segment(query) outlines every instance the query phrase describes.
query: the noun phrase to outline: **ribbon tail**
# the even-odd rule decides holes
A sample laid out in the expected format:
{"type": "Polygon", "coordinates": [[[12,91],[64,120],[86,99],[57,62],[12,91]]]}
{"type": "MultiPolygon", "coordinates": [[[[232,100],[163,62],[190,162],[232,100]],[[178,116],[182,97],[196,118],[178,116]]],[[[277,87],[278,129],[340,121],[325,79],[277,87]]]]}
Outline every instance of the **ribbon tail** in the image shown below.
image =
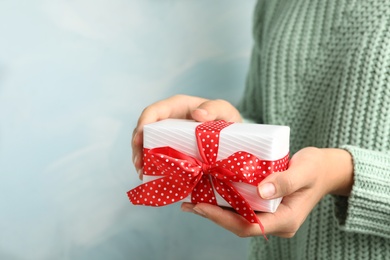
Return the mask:
{"type": "Polygon", "coordinates": [[[267,236],[266,238],[264,227],[254,211],[250,205],[245,199],[232,185],[222,181],[213,179],[213,184],[216,190],[226,202],[228,202],[235,211],[249,222],[253,224],[257,223],[258,224],[263,235],[266,240],[268,240],[267,236]]]}

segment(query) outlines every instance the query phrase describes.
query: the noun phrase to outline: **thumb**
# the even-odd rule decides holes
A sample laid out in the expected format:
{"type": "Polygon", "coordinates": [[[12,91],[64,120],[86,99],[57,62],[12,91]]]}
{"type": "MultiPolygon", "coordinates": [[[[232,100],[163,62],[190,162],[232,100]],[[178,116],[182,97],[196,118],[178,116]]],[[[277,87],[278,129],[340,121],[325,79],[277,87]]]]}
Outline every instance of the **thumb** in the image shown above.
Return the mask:
{"type": "Polygon", "coordinates": [[[275,172],[270,175],[259,184],[258,188],[258,192],[261,198],[266,199],[271,199],[283,197],[291,194],[295,192],[304,188],[308,188],[314,185],[316,176],[316,169],[307,165],[307,164],[291,161],[288,170],[281,172],[275,172]]]}
{"type": "Polygon", "coordinates": [[[192,118],[195,120],[200,122],[218,120],[224,120],[230,122],[242,122],[241,116],[237,109],[233,105],[226,101],[218,99],[219,100],[213,100],[205,101],[192,112],[192,118]]]}
{"type": "Polygon", "coordinates": [[[322,161],[322,152],[317,148],[308,147],[301,150],[294,154],[289,163],[288,170],[281,172],[274,172],[263,180],[258,186],[258,194],[264,199],[270,199],[282,197],[291,194],[296,191],[314,185],[315,181],[318,176],[320,166],[319,166],[322,161]]]}
{"type": "Polygon", "coordinates": [[[258,192],[261,198],[266,199],[272,199],[282,197],[288,195],[292,193],[300,188],[296,182],[292,175],[288,170],[283,172],[276,172],[271,175],[260,183],[258,187],[258,192]]]}

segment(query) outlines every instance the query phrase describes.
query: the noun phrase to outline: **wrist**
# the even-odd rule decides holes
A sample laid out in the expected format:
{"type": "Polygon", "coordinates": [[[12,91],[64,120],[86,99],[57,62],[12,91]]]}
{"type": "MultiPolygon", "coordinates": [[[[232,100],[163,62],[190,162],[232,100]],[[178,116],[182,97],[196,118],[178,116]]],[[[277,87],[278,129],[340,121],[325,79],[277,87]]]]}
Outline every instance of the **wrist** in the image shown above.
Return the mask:
{"type": "Polygon", "coordinates": [[[329,194],[347,196],[349,196],[352,189],[353,181],[353,163],[351,154],[347,151],[342,149],[334,148],[322,148],[325,155],[326,174],[326,179],[328,183],[329,190],[328,191],[329,194]]]}

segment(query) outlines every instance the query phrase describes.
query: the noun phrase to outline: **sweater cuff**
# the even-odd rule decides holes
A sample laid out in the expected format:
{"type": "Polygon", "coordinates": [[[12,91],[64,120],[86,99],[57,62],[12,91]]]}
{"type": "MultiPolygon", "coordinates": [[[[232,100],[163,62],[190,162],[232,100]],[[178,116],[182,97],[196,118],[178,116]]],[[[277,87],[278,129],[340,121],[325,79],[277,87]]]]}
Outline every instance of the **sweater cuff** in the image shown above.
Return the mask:
{"type": "Polygon", "coordinates": [[[350,197],[334,196],[335,200],[335,214],[341,228],[346,231],[370,234],[385,237],[390,237],[390,154],[385,152],[378,152],[364,149],[352,146],[344,146],[340,148],[347,150],[352,155],[354,167],[354,182],[350,197]]]}

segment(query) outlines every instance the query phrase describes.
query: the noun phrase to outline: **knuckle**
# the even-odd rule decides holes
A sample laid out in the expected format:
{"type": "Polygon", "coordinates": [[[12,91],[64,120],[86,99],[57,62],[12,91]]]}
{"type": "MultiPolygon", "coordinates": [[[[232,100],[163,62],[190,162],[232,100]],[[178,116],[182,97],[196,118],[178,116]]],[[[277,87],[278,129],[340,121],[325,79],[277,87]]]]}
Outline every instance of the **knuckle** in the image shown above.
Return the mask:
{"type": "Polygon", "coordinates": [[[150,105],[146,107],[142,110],[141,117],[149,113],[150,113],[151,109],[152,111],[152,106],[154,105],[150,105]]]}
{"type": "Polygon", "coordinates": [[[214,99],[213,101],[217,102],[226,103],[228,102],[222,99],[214,99]]]}
{"type": "Polygon", "coordinates": [[[298,230],[300,226],[300,224],[296,222],[294,222],[291,227],[291,232],[289,233],[295,234],[298,230]]]}
{"type": "Polygon", "coordinates": [[[286,192],[289,193],[293,192],[294,190],[294,182],[290,175],[287,175],[286,182],[286,192]]]}
{"type": "Polygon", "coordinates": [[[184,98],[186,96],[182,94],[176,94],[170,97],[172,98],[170,99],[175,100],[179,100],[184,98]]]}
{"type": "Polygon", "coordinates": [[[286,174],[280,174],[277,179],[275,183],[279,183],[280,191],[283,195],[287,195],[290,194],[295,191],[294,188],[295,188],[295,184],[293,179],[289,174],[285,173],[286,174]]]}
{"type": "Polygon", "coordinates": [[[224,105],[229,105],[231,104],[227,101],[222,99],[217,99],[213,100],[214,102],[219,103],[221,103],[219,104],[226,106],[224,105]]]}

